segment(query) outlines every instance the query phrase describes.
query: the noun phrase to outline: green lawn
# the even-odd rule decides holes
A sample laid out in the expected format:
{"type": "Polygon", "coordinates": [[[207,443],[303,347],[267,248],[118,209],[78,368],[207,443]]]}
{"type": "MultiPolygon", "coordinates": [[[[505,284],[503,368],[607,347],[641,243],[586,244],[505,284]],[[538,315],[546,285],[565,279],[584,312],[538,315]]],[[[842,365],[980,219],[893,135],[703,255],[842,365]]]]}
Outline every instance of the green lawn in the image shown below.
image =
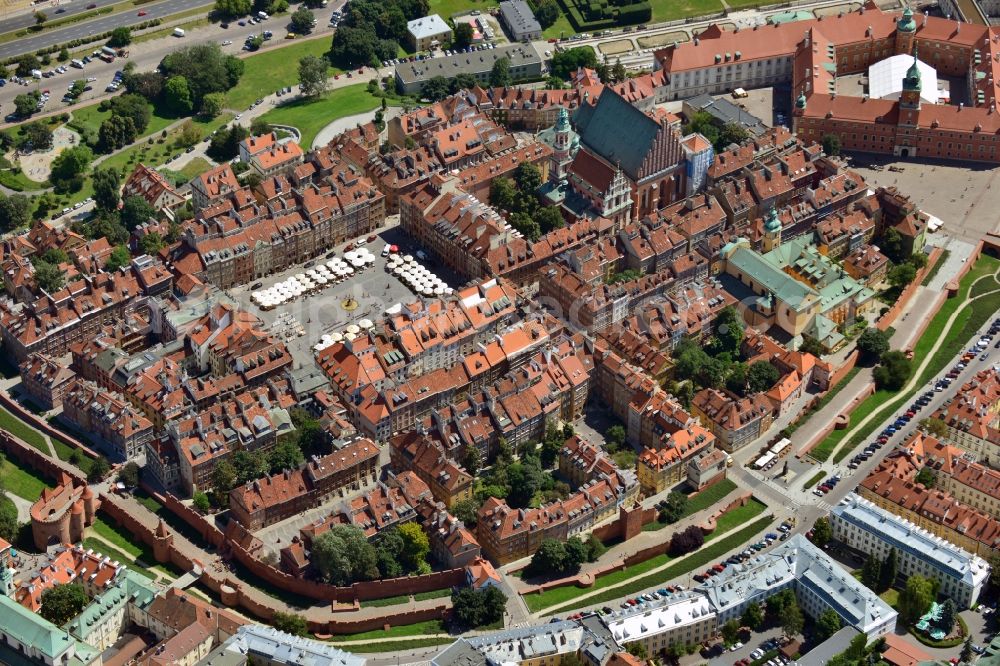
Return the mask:
{"type": "Polygon", "coordinates": [[[388,597],[379,599],[367,600],[361,602],[361,607],[381,607],[397,605],[409,602],[409,595],[397,595],[399,596],[388,597]]]}
{"type": "Polygon", "coordinates": [[[716,13],[723,11],[721,0],[652,0],[653,22],[661,22],[716,13]]]}
{"type": "Polygon", "coordinates": [[[154,498],[140,488],[137,488],[134,493],[134,498],[153,513],[159,516],[162,512],[166,512],[164,506],[154,498]]]}
{"type": "MultiPolygon", "coordinates": [[[[538,594],[525,595],[524,599],[529,609],[535,612],[570,601],[586,591],[598,590],[627,581],[666,564],[674,558],[662,553],[647,560],[600,577],[595,582],[591,588],[582,588],[572,585],[554,588],[538,594]]],[[[717,529],[706,538],[706,543],[712,539],[713,535],[718,536],[740,524],[745,523],[767,508],[755,498],[746,505],[726,513],[719,519],[717,529]]],[[[627,594],[616,588],[614,592],[618,597],[627,594]]],[[[730,539],[725,539],[720,543],[728,543],[730,539]]],[[[587,599],[587,604],[595,603],[587,599]]],[[[648,584],[638,589],[650,586],[648,584]]]]}
{"type": "Polygon", "coordinates": [[[261,117],[264,121],[274,124],[285,124],[297,127],[302,134],[301,144],[304,150],[310,150],[313,140],[322,128],[337,118],[348,116],[376,109],[380,104],[380,99],[367,91],[367,84],[361,83],[331,91],[318,100],[297,100],[270,110],[261,117]]]}
{"type": "MultiPolygon", "coordinates": [[[[693,499],[689,500],[684,511],[681,516],[681,519],[685,518],[714,505],[738,487],[736,484],[727,478],[720,481],[714,485],[698,494],[693,499]]],[[[661,523],[657,519],[643,527],[643,531],[657,531],[668,526],[668,523],[661,523]]]]}
{"type": "Polygon", "coordinates": [[[195,177],[211,168],[211,165],[205,158],[197,157],[190,160],[178,173],[184,177],[185,182],[189,181],[195,177]]]}
{"type": "MultiPolygon", "coordinates": [[[[914,347],[914,364],[920,364],[944,333],[944,328],[949,318],[964,305],[969,295],[990,294],[973,302],[959,313],[947,335],[946,342],[939,348],[910,391],[903,393],[880,390],[861,403],[850,416],[851,423],[859,423],[871,413],[879,414],[837,451],[833,461],[839,462],[851,454],[855,448],[868,438],[885,420],[928,381],[949,364],[977,330],[1000,309],[1000,285],[993,279],[984,279],[973,287],[978,279],[995,274],[1000,268],[1000,260],[984,254],[961,281],[959,293],[956,297],[946,300],[914,347]]],[[[824,462],[843,440],[851,428],[835,430],[810,452],[810,456],[824,462]]]]}
{"type": "Polygon", "coordinates": [[[414,595],[414,601],[421,601],[431,599],[450,597],[452,592],[450,588],[441,589],[418,593],[414,595]]]}
{"type": "Polygon", "coordinates": [[[686,517],[712,506],[736,489],[737,485],[731,480],[727,478],[720,481],[697,495],[687,503],[687,506],[681,517],[686,517]]]}
{"type": "Polygon", "coordinates": [[[29,470],[19,467],[9,458],[4,460],[2,468],[2,474],[6,490],[26,500],[33,502],[39,498],[43,489],[51,486],[29,470]]]}
{"type": "Polygon", "coordinates": [[[36,430],[3,408],[0,408],[0,428],[9,432],[47,455],[50,453],[49,448],[44,437],[36,430]]]}
{"type": "Polygon", "coordinates": [[[83,540],[82,544],[85,549],[92,549],[97,553],[107,556],[124,564],[130,569],[141,575],[151,579],[156,579],[156,573],[137,564],[134,557],[131,557],[109,546],[105,542],[90,537],[88,537],[83,540]]]}
{"type": "MultiPolygon", "coordinates": [[[[62,442],[57,439],[52,438],[52,444],[58,458],[65,462],[69,462],[73,453],[75,448],[62,442]]],[[[89,473],[94,459],[84,454],[83,458],[78,466],[84,473],[89,473]]]]}
{"type": "Polygon", "coordinates": [[[817,484],[821,480],[827,476],[827,472],[819,471],[803,484],[803,489],[807,489],[811,488],[817,484]]]}
{"type": "MultiPolygon", "coordinates": [[[[110,111],[100,111],[99,103],[73,110],[69,126],[85,137],[91,136],[96,137],[102,123],[110,117],[110,111]]],[[[154,105],[150,104],[151,115],[149,123],[144,131],[137,139],[142,139],[157,134],[179,119],[163,115],[154,105]]]]}
{"type": "Polygon", "coordinates": [[[891,588],[879,595],[881,599],[894,609],[898,608],[897,607],[899,595],[899,591],[894,588],[891,588]]]}
{"type": "Polygon", "coordinates": [[[97,534],[107,541],[117,546],[127,553],[133,558],[139,557],[144,550],[133,542],[134,539],[129,537],[121,528],[104,521],[101,517],[96,517],[92,527],[97,534]]]}
{"type": "MultiPolygon", "coordinates": [[[[245,59],[245,71],[238,84],[227,93],[227,106],[238,112],[245,110],[256,99],[272,93],[284,86],[296,85],[298,81],[298,62],[305,55],[324,56],[329,49],[330,42],[328,38],[302,40],[291,44],[284,42],[281,48],[266,47],[260,52],[245,59]]],[[[340,71],[332,67],[328,70],[331,76],[340,71]]]]}
{"type": "MultiPolygon", "coordinates": [[[[126,175],[140,162],[153,167],[160,166],[171,157],[184,152],[183,148],[176,146],[174,142],[180,131],[180,126],[168,132],[167,139],[160,143],[160,137],[150,137],[134,144],[130,147],[105,159],[99,166],[103,168],[113,167],[124,171],[126,175]]],[[[193,124],[200,129],[203,137],[229,122],[233,116],[227,113],[211,120],[192,119],[193,124]]],[[[89,179],[84,189],[90,188],[89,179]]]]}
{"type": "Polygon", "coordinates": [[[575,32],[567,16],[560,7],[559,17],[553,25],[545,29],[542,36],[546,39],[555,38],[567,38],[577,33],[575,32]]]}
{"type": "Polygon", "coordinates": [[[768,3],[764,0],[726,0],[729,7],[734,9],[739,8],[743,9],[757,7],[768,3]]]}
{"type": "MultiPolygon", "coordinates": [[[[359,641],[364,640],[413,636],[448,633],[446,629],[440,620],[430,620],[413,624],[394,626],[387,630],[373,630],[359,633],[338,635],[330,640],[332,642],[359,641]]],[[[350,650],[354,651],[356,646],[351,646],[350,650]]]]}
{"type": "Polygon", "coordinates": [[[344,645],[343,649],[355,653],[365,653],[400,652],[422,648],[448,644],[456,640],[452,637],[446,636],[435,638],[423,638],[395,641],[388,641],[373,643],[367,643],[344,645]]]}
{"type": "Polygon", "coordinates": [[[485,13],[485,10],[490,7],[494,7],[498,5],[497,0],[429,0],[430,14],[439,14],[442,18],[447,19],[456,14],[465,13],[477,9],[485,13]]]}
{"type": "Polygon", "coordinates": [[[719,517],[716,528],[712,533],[705,537],[706,542],[713,540],[716,537],[752,520],[765,511],[767,507],[761,502],[755,498],[751,498],[745,505],[734,508],[719,517]]]}

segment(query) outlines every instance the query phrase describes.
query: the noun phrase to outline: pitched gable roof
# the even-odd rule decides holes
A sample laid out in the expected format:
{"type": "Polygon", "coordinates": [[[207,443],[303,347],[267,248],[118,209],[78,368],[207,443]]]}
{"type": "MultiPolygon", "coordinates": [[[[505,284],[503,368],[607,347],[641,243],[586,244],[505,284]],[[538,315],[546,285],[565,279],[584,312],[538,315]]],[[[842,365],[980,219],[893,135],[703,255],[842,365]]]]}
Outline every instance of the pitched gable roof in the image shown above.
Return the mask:
{"type": "Polygon", "coordinates": [[[655,141],[661,126],[646,114],[630,104],[612,89],[604,88],[596,105],[582,105],[573,117],[583,144],[608,161],[619,164],[622,170],[634,180],[638,180],[648,153],[655,141]]]}

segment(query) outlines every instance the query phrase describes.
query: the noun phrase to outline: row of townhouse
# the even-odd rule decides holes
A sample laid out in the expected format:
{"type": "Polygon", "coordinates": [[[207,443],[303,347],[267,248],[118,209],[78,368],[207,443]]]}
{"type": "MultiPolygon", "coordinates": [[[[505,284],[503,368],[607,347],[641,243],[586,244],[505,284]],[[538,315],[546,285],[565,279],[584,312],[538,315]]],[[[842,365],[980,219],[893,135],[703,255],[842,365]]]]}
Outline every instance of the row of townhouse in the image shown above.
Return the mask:
{"type": "Polygon", "coordinates": [[[196,198],[197,217],[184,224],[181,245],[172,250],[170,260],[175,273],[193,275],[222,288],[247,283],[323,254],[333,245],[370,233],[383,224],[385,217],[385,197],[359,168],[341,158],[331,145],[308,154],[307,160],[290,171],[268,177],[253,192],[240,186],[228,164],[203,173],[192,182],[192,191],[208,193],[196,198]]]}
{"type": "Polygon", "coordinates": [[[281,471],[273,475],[252,481],[232,489],[229,495],[229,506],[234,518],[251,532],[322,504],[328,497],[361,491],[375,482],[379,474],[379,449],[371,440],[361,439],[322,457],[314,456],[297,469],[281,471]]]}
{"type": "Polygon", "coordinates": [[[535,281],[542,266],[558,254],[581,247],[610,232],[611,228],[605,219],[584,219],[552,231],[533,242],[526,239],[506,222],[497,211],[463,188],[476,191],[479,186],[463,182],[461,176],[436,174],[423,186],[400,198],[400,227],[423,247],[430,251],[444,264],[468,280],[490,277],[503,277],[520,286],[528,285],[535,281]]]}

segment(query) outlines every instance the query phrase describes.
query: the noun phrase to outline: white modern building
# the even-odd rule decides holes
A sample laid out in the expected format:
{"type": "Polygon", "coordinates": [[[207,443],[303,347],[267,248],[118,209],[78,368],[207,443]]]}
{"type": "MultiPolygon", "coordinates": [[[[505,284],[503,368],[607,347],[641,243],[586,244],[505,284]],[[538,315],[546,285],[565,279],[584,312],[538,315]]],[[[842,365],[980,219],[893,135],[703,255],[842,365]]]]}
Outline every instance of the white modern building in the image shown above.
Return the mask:
{"type": "Polygon", "coordinates": [[[242,626],[212,654],[212,658],[204,661],[208,663],[230,663],[226,657],[237,656],[244,658],[243,663],[251,663],[263,666],[282,666],[292,664],[308,664],[312,666],[364,666],[366,659],[317,640],[292,635],[265,625],[247,624],[242,626]]]}
{"type": "Polygon", "coordinates": [[[407,31],[411,45],[415,51],[424,51],[429,50],[452,39],[452,29],[438,14],[431,15],[412,20],[407,23],[407,31]]]}
{"type": "Polygon", "coordinates": [[[831,510],[830,519],[833,537],[855,550],[884,559],[892,549],[896,549],[899,574],[904,577],[919,575],[936,580],[940,583],[940,592],[952,598],[960,608],[968,608],[975,604],[990,575],[990,567],[986,561],[892,513],[881,508],[852,492],[831,510]]]}
{"type": "Polygon", "coordinates": [[[631,607],[627,609],[614,612],[604,618],[605,624],[616,642],[622,646],[637,642],[643,644],[648,654],[655,655],[674,644],[686,645],[701,643],[715,636],[718,632],[719,620],[707,597],[697,592],[683,592],[664,599],[631,607]]]}
{"type": "Polygon", "coordinates": [[[895,628],[897,613],[876,594],[864,586],[802,535],[795,535],[769,553],[757,556],[746,562],[727,567],[723,572],[704,583],[696,590],[705,595],[717,614],[720,625],[733,618],[739,617],[751,602],[761,602],[784,589],[791,588],[795,593],[800,607],[805,614],[815,618],[830,608],[837,613],[844,626],[850,626],[865,634],[871,639],[888,633],[895,628]]]}

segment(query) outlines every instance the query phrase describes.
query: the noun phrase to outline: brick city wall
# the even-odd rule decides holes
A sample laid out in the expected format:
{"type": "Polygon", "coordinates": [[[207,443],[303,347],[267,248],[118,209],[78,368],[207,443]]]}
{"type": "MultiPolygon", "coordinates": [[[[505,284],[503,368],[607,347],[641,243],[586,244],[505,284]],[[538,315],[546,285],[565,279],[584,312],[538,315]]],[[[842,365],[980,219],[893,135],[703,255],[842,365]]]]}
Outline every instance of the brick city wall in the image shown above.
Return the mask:
{"type": "Polygon", "coordinates": [[[355,602],[431,591],[465,585],[465,569],[459,568],[422,575],[356,583],[349,587],[340,587],[294,577],[261,561],[237,542],[248,543],[249,539],[238,538],[251,534],[240,524],[232,528],[237,539],[227,540],[224,534],[204,516],[169,493],[159,493],[148,489],[163,505],[200,534],[203,538],[221,551],[226,550],[252,573],[270,584],[313,599],[348,604],[355,602]]]}
{"type": "MultiPolygon", "coordinates": [[[[831,375],[828,390],[833,388],[856,366],[859,355],[859,353],[856,349],[849,354],[845,360],[831,375]]],[[[823,396],[817,396],[818,401],[823,396]]]]}
{"type": "MultiPolygon", "coordinates": [[[[626,517],[619,513],[619,515],[615,520],[611,522],[593,529],[592,532],[598,540],[603,542],[622,537],[626,517]]],[[[642,511],[641,525],[645,525],[655,520],[658,512],[656,508],[647,508],[642,511]]]]}
{"type": "Polygon", "coordinates": [[[933,268],[943,253],[942,248],[934,247],[930,254],[926,265],[918,271],[913,281],[903,289],[899,297],[895,302],[876,322],[876,327],[880,330],[885,331],[893,324],[914,295],[919,289],[924,278],[933,268]]]}
{"type": "Polygon", "coordinates": [[[50,458],[35,448],[5,431],[0,431],[0,448],[10,457],[15,459],[23,465],[37,472],[48,479],[56,481],[61,473],[65,472],[76,479],[85,482],[85,477],[81,471],[68,464],[61,464],[56,460],[50,458]]]}
{"type": "Polygon", "coordinates": [[[10,397],[6,391],[0,391],[0,403],[19,418],[49,436],[71,447],[80,449],[90,457],[95,458],[101,455],[98,451],[91,449],[83,443],[49,424],[47,421],[30,412],[10,397]]]}
{"type": "MultiPolygon", "coordinates": [[[[155,535],[155,530],[136,519],[115,494],[100,494],[100,510],[142,542],[152,547],[159,563],[169,562],[184,571],[191,571],[197,566],[202,569],[201,582],[218,595],[226,605],[239,606],[260,619],[268,620],[278,608],[269,605],[261,592],[245,590],[242,582],[228,578],[228,572],[210,570],[184,553],[173,541],[173,534],[162,538],[155,535]]],[[[229,544],[232,554],[254,574],[291,592],[325,600],[339,597],[349,602],[417,593],[465,584],[465,573],[462,568],[407,578],[361,583],[349,588],[342,588],[294,579],[258,561],[236,544],[229,544]]],[[[408,624],[435,619],[446,619],[450,611],[450,601],[443,601],[439,606],[403,613],[386,606],[385,614],[360,620],[344,620],[333,618],[322,621],[309,620],[310,630],[320,633],[343,634],[408,624]]],[[[85,477],[78,469],[50,458],[25,442],[4,431],[0,431],[0,450],[21,465],[54,482],[63,472],[85,483],[85,477]]],[[[224,543],[224,535],[206,520],[169,495],[156,495],[157,499],[187,522],[211,543],[224,543]]]]}
{"type": "Polygon", "coordinates": [[[980,256],[984,248],[984,242],[980,240],[973,251],[966,260],[954,278],[947,283],[946,287],[949,297],[957,295],[959,290],[961,279],[969,272],[976,261],[980,256]]]}
{"type": "MultiPolygon", "coordinates": [[[[541,584],[531,589],[528,593],[540,593],[551,589],[573,585],[582,588],[590,588],[598,578],[637,564],[666,553],[669,548],[670,538],[665,539],[656,545],[641,550],[615,563],[589,573],[579,574],[541,584]]],[[[714,513],[702,527],[703,532],[710,533],[715,530],[716,517],[737,507],[744,505],[752,499],[752,493],[746,493],[737,497],[723,508],[714,513]]],[[[657,513],[655,509],[645,509],[652,514],[654,520],[657,513]]]]}

